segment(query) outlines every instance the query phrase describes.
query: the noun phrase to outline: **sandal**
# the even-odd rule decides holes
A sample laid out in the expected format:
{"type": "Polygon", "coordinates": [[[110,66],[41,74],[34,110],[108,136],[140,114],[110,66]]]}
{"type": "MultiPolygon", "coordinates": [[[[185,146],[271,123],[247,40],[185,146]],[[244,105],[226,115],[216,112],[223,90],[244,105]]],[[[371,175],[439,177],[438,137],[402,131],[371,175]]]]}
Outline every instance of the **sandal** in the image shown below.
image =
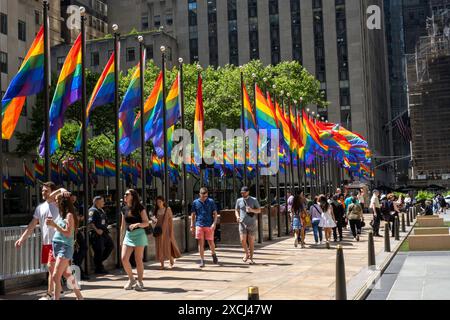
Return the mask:
{"type": "Polygon", "coordinates": [[[242,260],[245,264],[247,262],[249,257],[247,256],[245,256],[242,260]]]}
{"type": "Polygon", "coordinates": [[[255,263],[251,257],[250,260],[249,264],[251,265],[255,265],[255,263]]]}

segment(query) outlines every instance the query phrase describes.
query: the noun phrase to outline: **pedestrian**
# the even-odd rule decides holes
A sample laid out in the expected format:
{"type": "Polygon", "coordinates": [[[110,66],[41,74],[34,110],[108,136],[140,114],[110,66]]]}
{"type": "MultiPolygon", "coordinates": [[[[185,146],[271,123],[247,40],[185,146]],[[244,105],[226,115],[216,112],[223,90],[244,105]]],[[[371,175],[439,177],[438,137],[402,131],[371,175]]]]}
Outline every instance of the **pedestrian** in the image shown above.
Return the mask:
{"type": "Polygon", "coordinates": [[[59,216],[59,210],[54,198],[50,198],[51,193],[56,190],[56,185],[52,182],[45,182],[42,186],[41,197],[45,201],[37,206],[34,212],[33,218],[21,236],[15,243],[15,248],[20,248],[31,235],[38,224],[40,225],[41,243],[42,243],[41,250],[41,263],[47,265],[48,271],[48,283],[47,292],[45,296],[38,300],[53,300],[53,293],[54,289],[52,277],[56,261],[53,254],[52,241],[56,229],[48,227],[45,221],[49,216],[55,221],[59,216]]]}
{"type": "Polygon", "coordinates": [[[381,206],[379,199],[380,192],[377,189],[373,190],[373,194],[370,203],[370,208],[372,211],[373,216],[372,225],[373,232],[375,237],[381,237],[380,233],[379,235],[379,230],[382,217],[381,206]]]}
{"type": "Polygon", "coordinates": [[[304,236],[305,237],[304,229],[306,225],[305,218],[305,212],[306,214],[305,206],[305,202],[302,196],[299,194],[294,197],[291,213],[291,217],[294,235],[294,246],[297,247],[300,237],[301,247],[304,248],[305,246],[304,236]]]}
{"type": "Polygon", "coordinates": [[[129,189],[124,193],[125,205],[122,211],[121,236],[125,233],[122,242],[122,254],[121,259],[123,267],[129,278],[123,289],[130,290],[134,288],[137,291],[142,291],[144,288],[143,278],[144,268],[143,262],[144,250],[148,243],[148,239],[145,230],[143,230],[149,226],[149,221],[147,213],[139,198],[139,194],[133,189],[129,189]],[[138,281],[134,278],[130,261],[130,256],[134,251],[138,281]]]}
{"type": "Polygon", "coordinates": [[[109,256],[114,248],[114,245],[108,229],[107,216],[103,209],[105,204],[104,198],[101,196],[96,196],[93,200],[93,206],[88,210],[89,214],[88,225],[90,229],[90,240],[94,253],[95,274],[108,274],[107,270],[104,268],[103,263],[109,256]]]}
{"type": "Polygon", "coordinates": [[[319,203],[322,210],[322,217],[320,221],[319,226],[323,229],[325,233],[326,246],[329,250],[330,248],[330,242],[329,244],[331,237],[332,229],[336,227],[336,223],[335,218],[332,207],[328,202],[326,196],[324,195],[320,195],[319,198],[319,203]]]}
{"type": "Polygon", "coordinates": [[[362,209],[360,205],[355,198],[352,198],[352,202],[349,204],[348,209],[348,213],[347,213],[350,226],[353,237],[354,240],[359,241],[360,239],[360,234],[358,231],[361,227],[361,223],[363,220],[363,214],[362,209]]]}
{"type": "Polygon", "coordinates": [[[365,192],[363,188],[361,188],[357,198],[360,205],[363,211],[363,214],[366,206],[365,205],[365,192]]]}
{"type": "Polygon", "coordinates": [[[346,219],[344,208],[342,204],[338,201],[339,197],[336,193],[332,198],[331,204],[333,211],[336,223],[336,227],[333,228],[333,234],[334,242],[338,242],[338,233],[339,235],[339,242],[343,241],[343,235],[342,231],[344,226],[345,226],[345,217],[346,219]]]}
{"type": "Polygon", "coordinates": [[[348,209],[349,205],[355,201],[358,203],[358,193],[356,192],[352,192],[354,193],[349,193],[348,197],[345,200],[346,213],[348,214],[348,209]]]}
{"type": "Polygon", "coordinates": [[[320,224],[322,217],[322,212],[323,214],[321,207],[318,202],[318,197],[316,197],[315,200],[314,204],[312,204],[309,211],[310,213],[313,230],[314,237],[316,246],[318,244],[322,244],[323,236],[322,232],[322,228],[320,224]]]}
{"type": "Polygon", "coordinates": [[[76,205],[77,197],[73,194],[71,194],[71,200],[74,207],[75,213],[78,218],[78,227],[76,232],[74,245],[73,264],[79,267],[80,271],[80,280],[89,280],[89,277],[83,269],[83,262],[87,255],[88,250],[87,247],[84,233],[85,227],[81,226],[84,221],[84,216],[76,209],[76,205]]]}
{"type": "Polygon", "coordinates": [[[165,199],[161,195],[155,198],[155,204],[152,219],[154,223],[154,231],[158,227],[160,230],[160,234],[154,232],[155,238],[155,242],[156,260],[160,262],[160,269],[165,270],[164,262],[169,260],[171,269],[174,265],[174,259],[181,257],[180,251],[177,245],[173,229],[173,213],[171,208],[167,206],[165,199]]]}
{"type": "Polygon", "coordinates": [[[400,213],[399,207],[396,196],[392,193],[388,195],[388,199],[389,203],[391,228],[392,232],[392,237],[395,237],[395,228],[397,228],[397,225],[395,224],[395,220],[396,216],[398,220],[398,218],[400,213]]]}
{"type": "Polygon", "coordinates": [[[428,200],[426,200],[425,203],[425,215],[433,215],[433,208],[432,201],[428,200]]]}
{"type": "Polygon", "coordinates": [[[239,229],[241,244],[244,251],[244,256],[242,260],[244,263],[248,261],[248,259],[250,264],[254,264],[253,255],[254,257],[254,249],[255,235],[257,228],[257,220],[256,215],[261,214],[261,210],[260,205],[257,199],[250,196],[249,188],[245,186],[241,188],[241,198],[237,199],[235,207],[235,213],[236,219],[239,224],[239,229]]]}
{"type": "Polygon", "coordinates": [[[74,251],[74,240],[75,232],[78,227],[78,221],[77,216],[74,212],[73,204],[70,198],[70,192],[62,188],[51,193],[50,197],[56,200],[60,214],[56,220],[51,217],[47,217],[46,222],[46,226],[56,229],[52,241],[52,248],[56,261],[52,276],[52,279],[54,283],[54,300],[59,300],[61,292],[61,280],[63,275],[72,286],[72,288],[76,296],[77,300],[83,300],[80,289],[73,275],[72,275],[70,266],[74,251]]]}
{"type": "Polygon", "coordinates": [[[191,232],[198,241],[198,246],[200,257],[199,267],[201,268],[205,267],[204,250],[205,244],[205,240],[207,241],[212,255],[213,263],[218,265],[218,259],[215,251],[214,234],[217,224],[217,217],[218,213],[214,199],[208,198],[208,190],[206,187],[202,187],[199,192],[199,198],[193,202],[191,210],[191,232]]]}

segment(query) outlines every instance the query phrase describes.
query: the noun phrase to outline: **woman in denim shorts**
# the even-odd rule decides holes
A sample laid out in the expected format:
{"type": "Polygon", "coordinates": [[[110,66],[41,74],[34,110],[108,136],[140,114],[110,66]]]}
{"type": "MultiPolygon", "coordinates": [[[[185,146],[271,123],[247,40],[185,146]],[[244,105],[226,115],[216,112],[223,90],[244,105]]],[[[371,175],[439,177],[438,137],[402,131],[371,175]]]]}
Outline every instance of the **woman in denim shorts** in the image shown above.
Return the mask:
{"type": "Polygon", "coordinates": [[[55,300],[59,300],[61,289],[61,278],[63,275],[72,286],[78,300],[83,299],[81,293],[74,277],[71,273],[65,273],[70,266],[70,261],[72,260],[74,249],[74,234],[78,225],[78,221],[77,217],[74,213],[74,209],[72,201],[70,199],[70,193],[64,189],[58,189],[51,194],[50,197],[55,197],[60,213],[59,217],[54,222],[52,218],[47,218],[46,223],[49,227],[55,228],[56,230],[52,243],[54,257],[57,259],[52,277],[54,282],[55,293],[54,294],[55,300]]]}
{"type": "Polygon", "coordinates": [[[297,194],[294,198],[291,213],[292,225],[294,233],[294,246],[297,247],[298,245],[299,240],[299,236],[300,234],[301,243],[301,247],[304,248],[305,247],[304,240],[304,232],[302,224],[302,215],[304,212],[304,200],[302,196],[297,194]]]}

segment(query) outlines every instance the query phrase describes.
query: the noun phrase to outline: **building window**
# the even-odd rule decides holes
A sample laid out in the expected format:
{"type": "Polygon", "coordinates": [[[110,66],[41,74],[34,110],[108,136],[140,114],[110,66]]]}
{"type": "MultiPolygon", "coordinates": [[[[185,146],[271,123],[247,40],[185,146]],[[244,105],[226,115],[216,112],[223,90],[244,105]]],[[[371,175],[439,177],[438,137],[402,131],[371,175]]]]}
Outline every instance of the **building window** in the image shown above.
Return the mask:
{"type": "Polygon", "coordinates": [[[148,15],[146,12],[145,14],[141,16],[141,23],[142,29],[148,29],[149,27],[149,22],[148,15]]]}
{"type": "Polygon", "coordinates": [[[228,0],[227,3],[228,18],[229,48],[229,63],[236,66],[239,65],[238,37],[237,13],[237,0],[228,0]]]}
{"type": "Polygon", "coordinates": [[[258,17],[257,4],[257,0],[248,0],[248,10],[249,30],[250,52],[250,60],[254,60],[259,59],[259,50],[258,27],[258,17]]]}
{"type": "Polygon", "coordinates": [[[158,28],[161,26],[161,16],[159,15],[155,15],[154,18],[154,25],[157,29],[158,28]]]}
{"type": "Polygon", "coordinates": [[[280,40],[279,17],[279,11],[278,0],[269,0],[269,12],[270,30],[271,52],[271,62],[274,66],[280,62],[280,40]]]}
{"type": "Polygon", "coordinates": [[[3,13],[0,13],[0,33],[7,35],[7,15],[3,13]]]}
{"type": "Polygon", "coordinates": [[[216,67],[218,66],[218,51],[217,28],[217,11],[216,0],[210,0],[207,2],[208,18],[208,27],[209,49],[209,64],[216,67]]]}
{"type": "Polygon", "coordinates": [[[198,39],[197,16],[197,0],[188,0],[188,14],[189,36],[189,41],[190,59],[190,63],[198,62],[199,58],[198,49],[198,39]]]}
{"type": "Polygon", "coordinates": [[[316,76],[317,80],[321,81],[321,86],[323,89],[323,93],[326,98],[326,78],[325,55],[324,36],[323,19],[322,0],[312,0],[313,12],[313,32],[315,56],[316,76]]]}
{"type": "Polygon", "coordinates": [[[19,20],[18,23],[18,39],[22,41],[26,41],[26,23],[23,21],[19,20]]]}
{"type": "Polygon", "coordinates": [[[166,14],[166,24],[169,26],[173,25],[173,15],[171,11],[167,11],[166,14]]]}
{"type": "Polygon", "coordinates": [[[8,73],[8,66],[7,57],[7,53],[4,52],[0,52],[0,71],[4,73],[8,73]]]}
{"type": "Polygon", "coordinates": [[[91,52],[91,66],[98,66],[99,64],[99,52],[91,52]]]}
{"type": "Polygon", "coordinates": [[[61,71],[62,68],[65,60],[65,57],[61,56],[63,57],[57,57],[57,70],[60,71],[61,71]]]}
{"type": "Polygon", "coordinates": [[[40,17],[40,12],[36,10],[35,11],[35,24],[37,25],[41,24],[40,17]]]}
{"type": "Polygon", "coordinates": [[[146,60],[149,60],[154,58],[153,46],[151,45],[145,47],[146,51],[146,60]]]}
{"type": "Polygon", "coordinates": [[[292,54],[293,60],[297,61],[302,63],[302,47],[301,24],[300,0],[290,0],[291,12],[291,22],[292,44],[292,54]]]}
{"type": "Polygon", "coordinates": [[[9,140],[3,140],[2,138],[2,151],[5,153],[9,152],[9,140]]]}
{"type": "MultiPolygon", "coordinates": [[[[345,0],[335,0],[336,12],[336,29],[337,41],[338,69],[340,84],[343,84],[349,81],[348,56],[347,36],[346,21],[345,4],[345,0]]],[[[350,89],[347,87],[340,85],[340,106],[350,106],[350,89]]]]}
{"type": "Polygon", "coordinates": [[[135,48],[127,48],[127,52],[126,61],[128,62],[135,61],[135,48]]]}

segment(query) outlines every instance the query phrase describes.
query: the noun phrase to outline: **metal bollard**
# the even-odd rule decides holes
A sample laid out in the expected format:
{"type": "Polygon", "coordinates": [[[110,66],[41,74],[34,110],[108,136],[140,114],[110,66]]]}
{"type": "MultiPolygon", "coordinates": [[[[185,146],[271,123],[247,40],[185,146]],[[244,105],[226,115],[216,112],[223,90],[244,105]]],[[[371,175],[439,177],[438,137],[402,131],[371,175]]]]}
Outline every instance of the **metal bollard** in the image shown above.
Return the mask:
{"type": "Polygon", "coordinates": [[[405,213],[402,213],[401,218],[402,232],[406,232],[405,217],[405,213]]]}
{"type": "Polygon", "coordinates": [[[374,242],[373,233],[372,231],[369,231],[368,238],[368,265],[369,267],[374,266],[376,265],[375,254],[374,242]]]}
{"type": "Polygon", "coordinates": [[[395,240],[400,240],[399,234],[400,224],[399,219],[396,215],[395,219],[394,224],[395,222],[395,240]]]}
{"type": "Polygon", "coordinates": [[[250,287],[248,287],[248,300],[259,300],[259,291],[258,287],[252,286],[250,287]]]}
{"type": "Polygon", "coordinates": [[[410,226],[410,215],[411,209],[409,208],[406,216],[407,220],[406,218],[406,224],[409,228],[410,226]]]}
{"type": "Polygon", "coordinates": [[[389,223],[387,222],[385,223],[384,232],[384,239],[385,243],[384,248],[385,246],[385,252],[391,252],[390,243],[389,225],[389,223]]]}
{"type": "Polygon", "coordinates": [[[335,290],[336,300],[347,300],[346,286],[345,267],[344,257],[343,253],[343,249],[341,245],[337,245],[336,264],[336,286],[335,290]]]}

